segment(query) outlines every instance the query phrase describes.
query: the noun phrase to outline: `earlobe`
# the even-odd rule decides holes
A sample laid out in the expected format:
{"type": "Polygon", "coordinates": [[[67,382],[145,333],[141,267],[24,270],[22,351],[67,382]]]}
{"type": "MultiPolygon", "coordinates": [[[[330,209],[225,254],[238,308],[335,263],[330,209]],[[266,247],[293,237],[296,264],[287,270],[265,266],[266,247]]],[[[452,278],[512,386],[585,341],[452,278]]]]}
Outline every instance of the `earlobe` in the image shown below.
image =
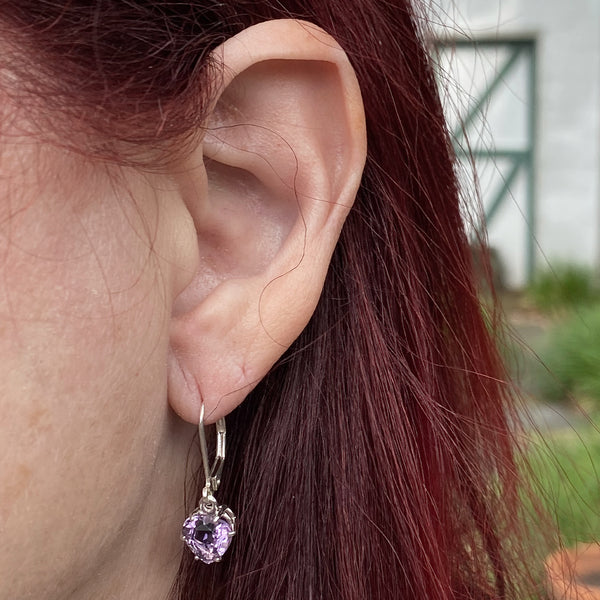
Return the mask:
{"type": "Polygon", "coordinates": [[[357,192],[366,152],[364,117],[357,80],[345,54],[329,36],[314,26],[294,20],[268,21],[243,31],[215,51],[223,62],[223,81],[209,119],[201,149],[202,163],[186,173],[204,183],[185,187],[191,191],[187,200],[197,229],[200,266],[195,278],[177,301],[171,328],[171,359],[169,369],[169,399],[176,412],[189,422],[197,422],[201,400],[206,404],[206,423],[214,422],[237,406],[302,331],[316,307],[331,256],[345,218],[357,192]],[[206,198],[200,200],[194,190],[206,188],[206,198]]]}

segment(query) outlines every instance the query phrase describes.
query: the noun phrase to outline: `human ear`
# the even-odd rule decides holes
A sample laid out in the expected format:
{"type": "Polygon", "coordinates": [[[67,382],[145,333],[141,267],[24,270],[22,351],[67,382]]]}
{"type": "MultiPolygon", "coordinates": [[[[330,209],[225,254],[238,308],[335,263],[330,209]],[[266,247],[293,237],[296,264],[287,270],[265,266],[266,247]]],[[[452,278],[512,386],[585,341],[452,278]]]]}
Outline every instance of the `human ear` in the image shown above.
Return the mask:
{"type": "Polygon", "coordinates": [[[223,64],[222,76],[201,145],[188,161],[186,201],[197,231],[198,271],[175,303],[170,335],[169,400],[174,410],[186,421],[197,423],[201,401],[205,403],[206,423],[214,422],[234,409],[269,370],[305,327],[317,304],[334,247],[358,189],[366,154],[366,138],[363,105],[356,77],[345,53],[330,36],[312,24],[293,20],[273,20],[256,25],[229,39],[215,51],[214,58],[223,64]]]}

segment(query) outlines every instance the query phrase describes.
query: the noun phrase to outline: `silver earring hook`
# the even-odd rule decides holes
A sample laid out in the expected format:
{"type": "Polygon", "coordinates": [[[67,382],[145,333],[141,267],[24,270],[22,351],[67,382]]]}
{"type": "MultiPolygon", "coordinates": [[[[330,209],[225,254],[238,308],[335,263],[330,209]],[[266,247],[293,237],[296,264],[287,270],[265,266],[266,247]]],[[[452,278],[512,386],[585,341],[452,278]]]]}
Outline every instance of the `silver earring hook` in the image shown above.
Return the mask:
{"type": "Polygon", "coordinates": [[[219,419],[216,423],[216,458],[211,468],[209,463],[204,421],[204,404],[202,402],[199,419],[199,439],[205,477],[205,484],[197,507],[184,522],[181,537],[192,552],[197,560],[201,560],[207,564],[220,561],[236,532],[235,515],[231,509],[224,505],[219,505],[214,495],[219,486],[225,455],[225,441],[226,431],[224,418],[219,419]]]}
{"type": "Polygon", "coordinates": [[[205,485],[203,491],[203,497],[213,496],[219,486],[225,458],[225,451],[226,433],[225,418],[220,418],[216,423],[216,429],[217,439],[215,459],[211,469],[209,465],[208,450],[207,446],[204,422],[204,403],[201,404],[199,423],[199,438],[205,476],[205,485]]]}

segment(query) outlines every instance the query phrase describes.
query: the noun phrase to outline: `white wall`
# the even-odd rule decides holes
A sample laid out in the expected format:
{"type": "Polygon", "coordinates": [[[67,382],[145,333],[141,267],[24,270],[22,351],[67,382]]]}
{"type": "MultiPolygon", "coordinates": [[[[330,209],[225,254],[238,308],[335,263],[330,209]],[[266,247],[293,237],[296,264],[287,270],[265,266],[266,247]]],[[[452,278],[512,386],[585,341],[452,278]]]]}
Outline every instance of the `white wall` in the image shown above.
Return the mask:
{"type": "MultiPolygon", "coordinates": [[[[460,39],[462,29],[473,39],[495,37],[499,39],[532,38],[537,39],[537,115],[535,185],[536,215],[535,228],[538,246],[536,265],[542,269],[547,262],[568,261],[600,267],[600,0],[438,0],[432,10],[435,19],[446,24],[446,29],[438,28],[438,34],[460,39]]],[[[516,285],[523,283],[524,275],[520,256],[514,256],[514,242],[510,240],[510,232],[522,229],[524,216],[517,209],[499,219],[503,225],[490,225],[490,238],[493,243],[506,245],[502,250],[512,274],[509,283],[516,285]]]]}

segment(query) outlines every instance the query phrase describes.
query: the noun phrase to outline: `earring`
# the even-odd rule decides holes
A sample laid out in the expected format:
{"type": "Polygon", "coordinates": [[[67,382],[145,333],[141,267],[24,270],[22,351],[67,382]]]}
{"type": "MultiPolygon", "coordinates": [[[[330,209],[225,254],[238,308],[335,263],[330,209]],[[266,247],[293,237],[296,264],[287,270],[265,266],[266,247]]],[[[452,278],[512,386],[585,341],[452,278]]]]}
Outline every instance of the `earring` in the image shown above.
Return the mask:
{"type": "Polygon", "coordinates": [[[208,564],[220,561],[223,555],[228,548],[235,533],[235,516],[231,509],[223,505],[218,505],[214,495],[219,487],[221,474],[225,457],[225,443],[226,431],[224,418],[219,419],[216,424],[217,436],[217,443],[216,456],[212,468],[209,468],[208,453],[204,425],[204,404],[202,403],[199,422],[199,438],[205,477],[205,484],[198,506],[184,522],[181,537],[195,556],[195,560],[201,560],[208,564]]]}

